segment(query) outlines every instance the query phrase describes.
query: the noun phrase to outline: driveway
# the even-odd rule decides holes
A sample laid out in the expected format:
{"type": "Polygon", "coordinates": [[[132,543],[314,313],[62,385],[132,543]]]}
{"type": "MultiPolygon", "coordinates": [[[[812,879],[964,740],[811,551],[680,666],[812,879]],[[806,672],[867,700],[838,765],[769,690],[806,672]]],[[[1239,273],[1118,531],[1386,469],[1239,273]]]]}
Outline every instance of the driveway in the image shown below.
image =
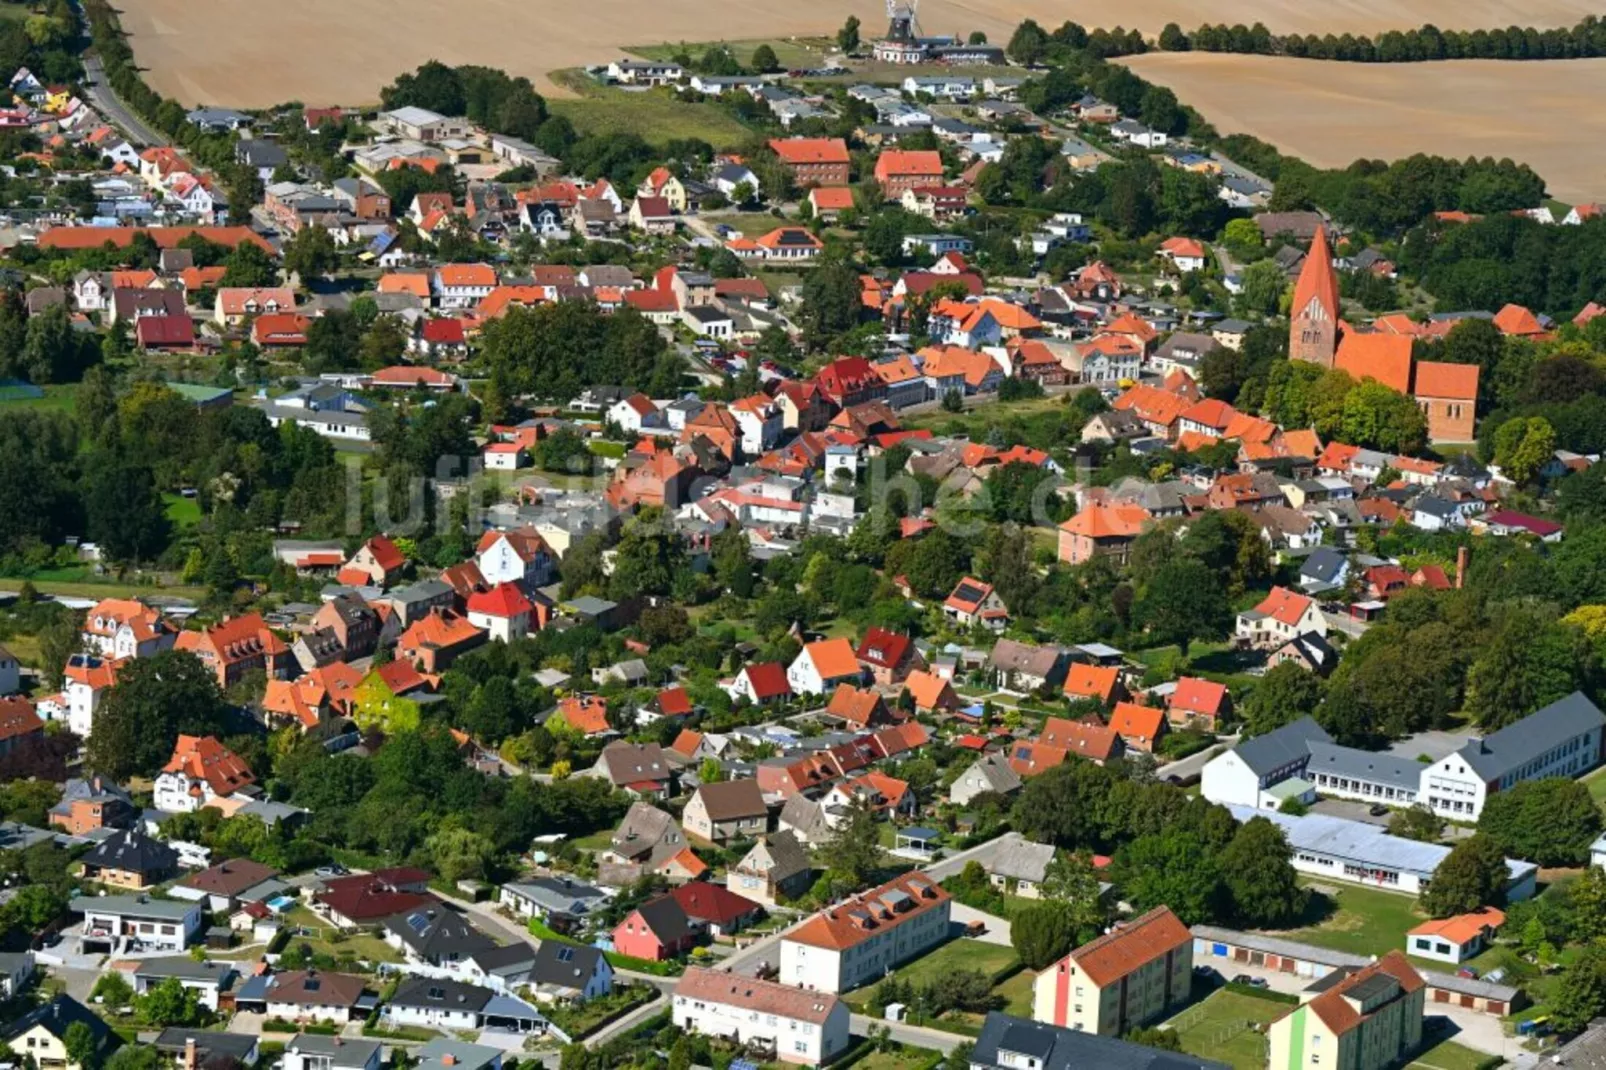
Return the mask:
{"type": "Polygon", "coordinates": [[[1351,800],[1323,798],[1308,808],[1314,813],[1385,827],[1390,823],[1392,811],[1374,817],[1369,811],[1369,804],[1351,800]]]}
{"type": "Polygon", "coordinates": [[[951,921],[958,924],[962,929],[979,920],[985,926],[985,930],[980,936],[973,938],[979,941],[1004,946],[1012,946],[1012,926],[1009,920],[968,906],[956,901],[951,904],[951,921]]]}

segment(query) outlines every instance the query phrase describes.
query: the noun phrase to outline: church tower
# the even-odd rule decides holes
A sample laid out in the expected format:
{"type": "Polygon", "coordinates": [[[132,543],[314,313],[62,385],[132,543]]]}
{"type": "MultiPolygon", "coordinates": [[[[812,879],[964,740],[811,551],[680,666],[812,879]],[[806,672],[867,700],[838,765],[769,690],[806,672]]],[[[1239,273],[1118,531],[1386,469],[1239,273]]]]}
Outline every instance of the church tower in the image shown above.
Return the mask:
{"type": "Polygon", "coordinates": [[[1328,367],[1333,367],[1338,340],[1339,294],[1338,281],[1332,266],[1332,256],[1324,227],[1318,226],[1296,284],[1290,315],[1289,359],[1313,362],[1328,367]]]}

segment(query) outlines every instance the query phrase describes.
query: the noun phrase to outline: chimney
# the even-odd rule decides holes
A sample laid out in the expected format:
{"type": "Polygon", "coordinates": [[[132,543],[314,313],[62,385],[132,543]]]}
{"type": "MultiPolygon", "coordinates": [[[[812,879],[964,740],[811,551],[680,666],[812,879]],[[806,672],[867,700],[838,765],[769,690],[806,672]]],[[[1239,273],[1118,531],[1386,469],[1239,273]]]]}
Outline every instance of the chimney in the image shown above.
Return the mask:
{"type": "Polygon", "coordinates": [[[1463,589],[1468,566],[1469,548],[1464,545],[1457,550],[1455,585],[1455,589],[1463,589]]]}
{"type": "Polygon", "coordinates": [[[195,1039],[192,1037],[186,1037],[182,1065],[185,1070],[195,1070],[197,1063],[197,1053],[195,1039]]]}
{"type": "Polygon", "coordinates": [[[442,1065],[447,1066],[453,1066],[457,1064],[457,1060],[454,1054],[446,1053],[441,1058],[442,1065]]]}

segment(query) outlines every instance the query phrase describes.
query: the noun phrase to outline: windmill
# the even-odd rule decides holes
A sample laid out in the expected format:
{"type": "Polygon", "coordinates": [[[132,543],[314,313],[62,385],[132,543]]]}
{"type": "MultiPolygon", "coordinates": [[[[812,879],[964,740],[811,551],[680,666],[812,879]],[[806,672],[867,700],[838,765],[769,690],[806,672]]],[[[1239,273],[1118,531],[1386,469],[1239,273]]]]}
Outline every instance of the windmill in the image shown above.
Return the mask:
{"type": "Polygon", "coordinates": [[[886,4],[889,21],[889,28],[886,36],[886,40],[903,42],[916,40],[920,34],[916,14],[919,0],[886,0],[886,4]]]}

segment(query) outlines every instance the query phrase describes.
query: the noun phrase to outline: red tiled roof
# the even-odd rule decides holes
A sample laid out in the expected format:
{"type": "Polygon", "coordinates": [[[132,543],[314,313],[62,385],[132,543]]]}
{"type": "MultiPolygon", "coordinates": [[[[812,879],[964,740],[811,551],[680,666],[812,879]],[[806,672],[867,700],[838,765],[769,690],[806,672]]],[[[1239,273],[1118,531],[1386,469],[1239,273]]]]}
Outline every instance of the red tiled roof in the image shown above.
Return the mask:
{"type": "Polygon", "coordinates": [[[179,735],[173,755],[163,769],[163,773],[179,773],[191,779],[206,782],[216,796],[226,796],[255,782],[254,775],[239,756],[211,736],[179,735]]]}

